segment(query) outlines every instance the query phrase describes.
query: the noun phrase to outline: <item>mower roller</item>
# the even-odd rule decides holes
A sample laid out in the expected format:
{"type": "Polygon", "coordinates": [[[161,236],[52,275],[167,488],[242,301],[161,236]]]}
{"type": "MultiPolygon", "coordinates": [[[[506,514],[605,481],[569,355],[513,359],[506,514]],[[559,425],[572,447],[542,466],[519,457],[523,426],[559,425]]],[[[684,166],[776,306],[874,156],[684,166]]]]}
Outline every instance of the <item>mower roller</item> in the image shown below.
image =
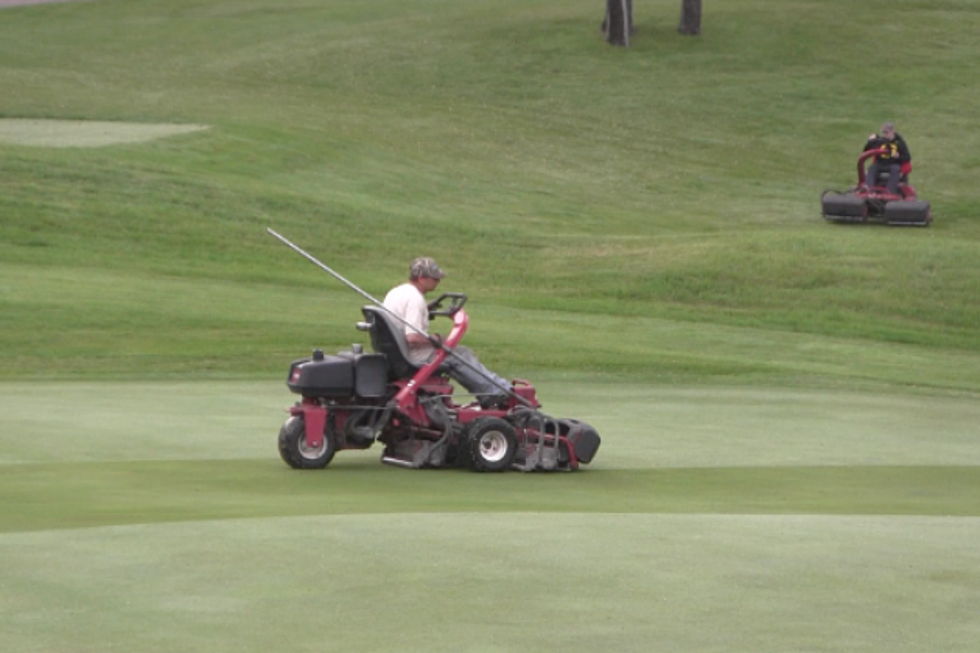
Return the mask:
{"type": "Polygon", "coordinates": [[[898,192],[894,194],[887,189],[888,172],[882,172],[877,185],[869,187],[866,183],[865,164],[869,158],[885,153],[885,149],[874,149],[863,152],[859,157],[857,164],[858,184],[847,191],[825,190],[821,196],[822,214],[827,221],[838,223],[875,223],[896,226],[928,226],[932,221],[932,214],[929,202],[920,200],[914,187],[908,183],[907,175],[903,175],[897,187],[898,192]]]}
{"type": "Polygon", "coordinates": [[[457,403],[449,378],[438,370],[467,332],[469,319],[464,307],[468,297],[461,293],[445,293],[429,304],[430,318],[446,317],[454,324],[444,342],[430,338],[436,348],[432,361],[418,366],[410,361],[405,331],[407,324],[368,294],[271,229],[269,233],[371,301],[361,309],[364,319],[355,326],[369,335],[372,352],[366,352],[362,343],[330,356],[317,349],[310,356],[292,362],[286,381],[289,390],[302,398],[287,410],[289,415],[279,432],[278,448],[284,462],[294,469],[321,469],[327,467],[337,451],[366,449],[378,442],[383,446],[382,463],[414,469],[423,468],[463,467],[477,472],[526,471],[573,471],[592,460],[601,443],[597,430],[582,421],[552,418],[541,411],[534,387],[526,380],[516,378],[505,401],[484,406],[478,396],[465,403],[457,403]]]}

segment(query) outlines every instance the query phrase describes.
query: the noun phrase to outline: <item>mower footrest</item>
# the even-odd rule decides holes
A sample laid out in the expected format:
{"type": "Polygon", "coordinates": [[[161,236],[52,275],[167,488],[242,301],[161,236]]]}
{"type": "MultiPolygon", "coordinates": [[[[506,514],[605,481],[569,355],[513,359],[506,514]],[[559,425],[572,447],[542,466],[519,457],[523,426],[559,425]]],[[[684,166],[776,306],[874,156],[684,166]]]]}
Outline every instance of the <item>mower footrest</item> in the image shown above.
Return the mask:
{"type": "Polygon", "coordinates": [[[525,472],[542,471],[551,471],[568,468],[567,457],[563,465],[561,459],[558,440],[545,441],[543,437],[539,442],[527,446],[522,456],[518,456],[513,465],[515,469],[525,472]]]}
{"type": "Polygon", "coordinates": [[[382,455],[381,461],[386,464],[408,468],[418,468],[419,466],[412,461],[394,457],[395,456],[382,455]]]}

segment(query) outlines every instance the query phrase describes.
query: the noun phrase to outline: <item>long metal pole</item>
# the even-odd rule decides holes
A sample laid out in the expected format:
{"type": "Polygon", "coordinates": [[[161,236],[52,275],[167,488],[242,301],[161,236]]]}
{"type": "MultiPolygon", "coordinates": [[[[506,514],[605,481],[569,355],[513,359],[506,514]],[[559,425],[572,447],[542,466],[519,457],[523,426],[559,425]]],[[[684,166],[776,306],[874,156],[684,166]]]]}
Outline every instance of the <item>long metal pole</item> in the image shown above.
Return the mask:
{"type": "MultiPolygon", "coordinates": [[[[373,297],[332,269],[272,229],[267,227],[267,232],[320,268],[327,272],[369,301],[382,308],[385,308],[382,302],[373,297]]],[[[424,335],[429,335],[417,329],[415,329],[424,335]]],[[[412,325],[402,320],[408,326],[412,327],[412,325]]],[[[398,316],[388,312],[398,318],[398,316]]]]}

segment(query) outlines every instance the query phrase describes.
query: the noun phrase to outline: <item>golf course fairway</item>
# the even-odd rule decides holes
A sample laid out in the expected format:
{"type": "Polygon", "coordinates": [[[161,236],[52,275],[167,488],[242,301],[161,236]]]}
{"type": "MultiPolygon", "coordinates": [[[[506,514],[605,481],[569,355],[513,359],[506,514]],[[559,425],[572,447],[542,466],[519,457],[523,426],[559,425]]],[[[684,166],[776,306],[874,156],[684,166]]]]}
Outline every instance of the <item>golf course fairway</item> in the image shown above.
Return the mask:
{"type": "Polygon", "coordinates": [[[326,651],[840,651],[970,651],[980,635],[976,614],[980,598],[980,447],[973,436],[980,409],[968,398],[821,391],[600,386],[555,381],[540,388],[547,408],[594,422],[605,440],[593,465],[576,474],[484,475],[455,470],[407,470],[380,465],[379,451],[341,452],[323,472],[295,472],[278,460],[274,435],[292,397],[279,382],[4,384],[0,399],[0,476],[3,651],[113,650],[326,651]]]}

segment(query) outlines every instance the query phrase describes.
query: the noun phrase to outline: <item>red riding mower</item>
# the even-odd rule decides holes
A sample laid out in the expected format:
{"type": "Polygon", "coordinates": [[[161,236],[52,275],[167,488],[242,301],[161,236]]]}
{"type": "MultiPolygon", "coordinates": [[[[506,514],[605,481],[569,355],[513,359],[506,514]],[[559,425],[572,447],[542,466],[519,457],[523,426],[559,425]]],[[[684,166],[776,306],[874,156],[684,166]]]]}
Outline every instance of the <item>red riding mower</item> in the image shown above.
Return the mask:
{"type": "Polygon", "coordinates": [[[933,219],[929,202],[919,200],[915,188],[908,184],[908,176],[910,168],[903,170],[897,194],[890,193],[887,188],[888,171],[881,173],[876,186],[868,187],[865,183],[865,163],[869,158],[887,152],[883,149],[872,149],[862,153],[857,161],[858,185],[845,192],[833,190],[825,190],[821,197],[823,217],[830,222],[841,223],[878,223],[896,226],[928,226],[933,219]]]}
{"type": "Polygon", "coordinates": [[[410,363],[404,325],[380,305],[363,306],[364,321],[357,324],[358,329],[369,333],[374,353],[365,353],[361,344],[331,356],[315,350],[312,356],[292,363],[287,380],[289,389],[303,398],[288,410],[290,416],[281,428],[278,441],[281,457],[289,466],[299,469],[325,468],[337,450],[369,448],[377,440],[384,445],[381,461],[410,468],[463,466],[477,472],[495,472],[513,468],[524,471],[576,470],[580,464],[590,463],[600,444],[599,434],[589,425],[572,419],[554,419],[540,412],[535,390],[526,380],[513,380],[513,391],[504,405],[484,409],[478,400],[461,406],[453,401],[453,385],[437,369],[463,338],[469,323],[464,307],[466,295],[448,292],[429,305],[430,317],[443,316],[453,319],[453,328],[431,362],[420,366],[410,363]]]}

